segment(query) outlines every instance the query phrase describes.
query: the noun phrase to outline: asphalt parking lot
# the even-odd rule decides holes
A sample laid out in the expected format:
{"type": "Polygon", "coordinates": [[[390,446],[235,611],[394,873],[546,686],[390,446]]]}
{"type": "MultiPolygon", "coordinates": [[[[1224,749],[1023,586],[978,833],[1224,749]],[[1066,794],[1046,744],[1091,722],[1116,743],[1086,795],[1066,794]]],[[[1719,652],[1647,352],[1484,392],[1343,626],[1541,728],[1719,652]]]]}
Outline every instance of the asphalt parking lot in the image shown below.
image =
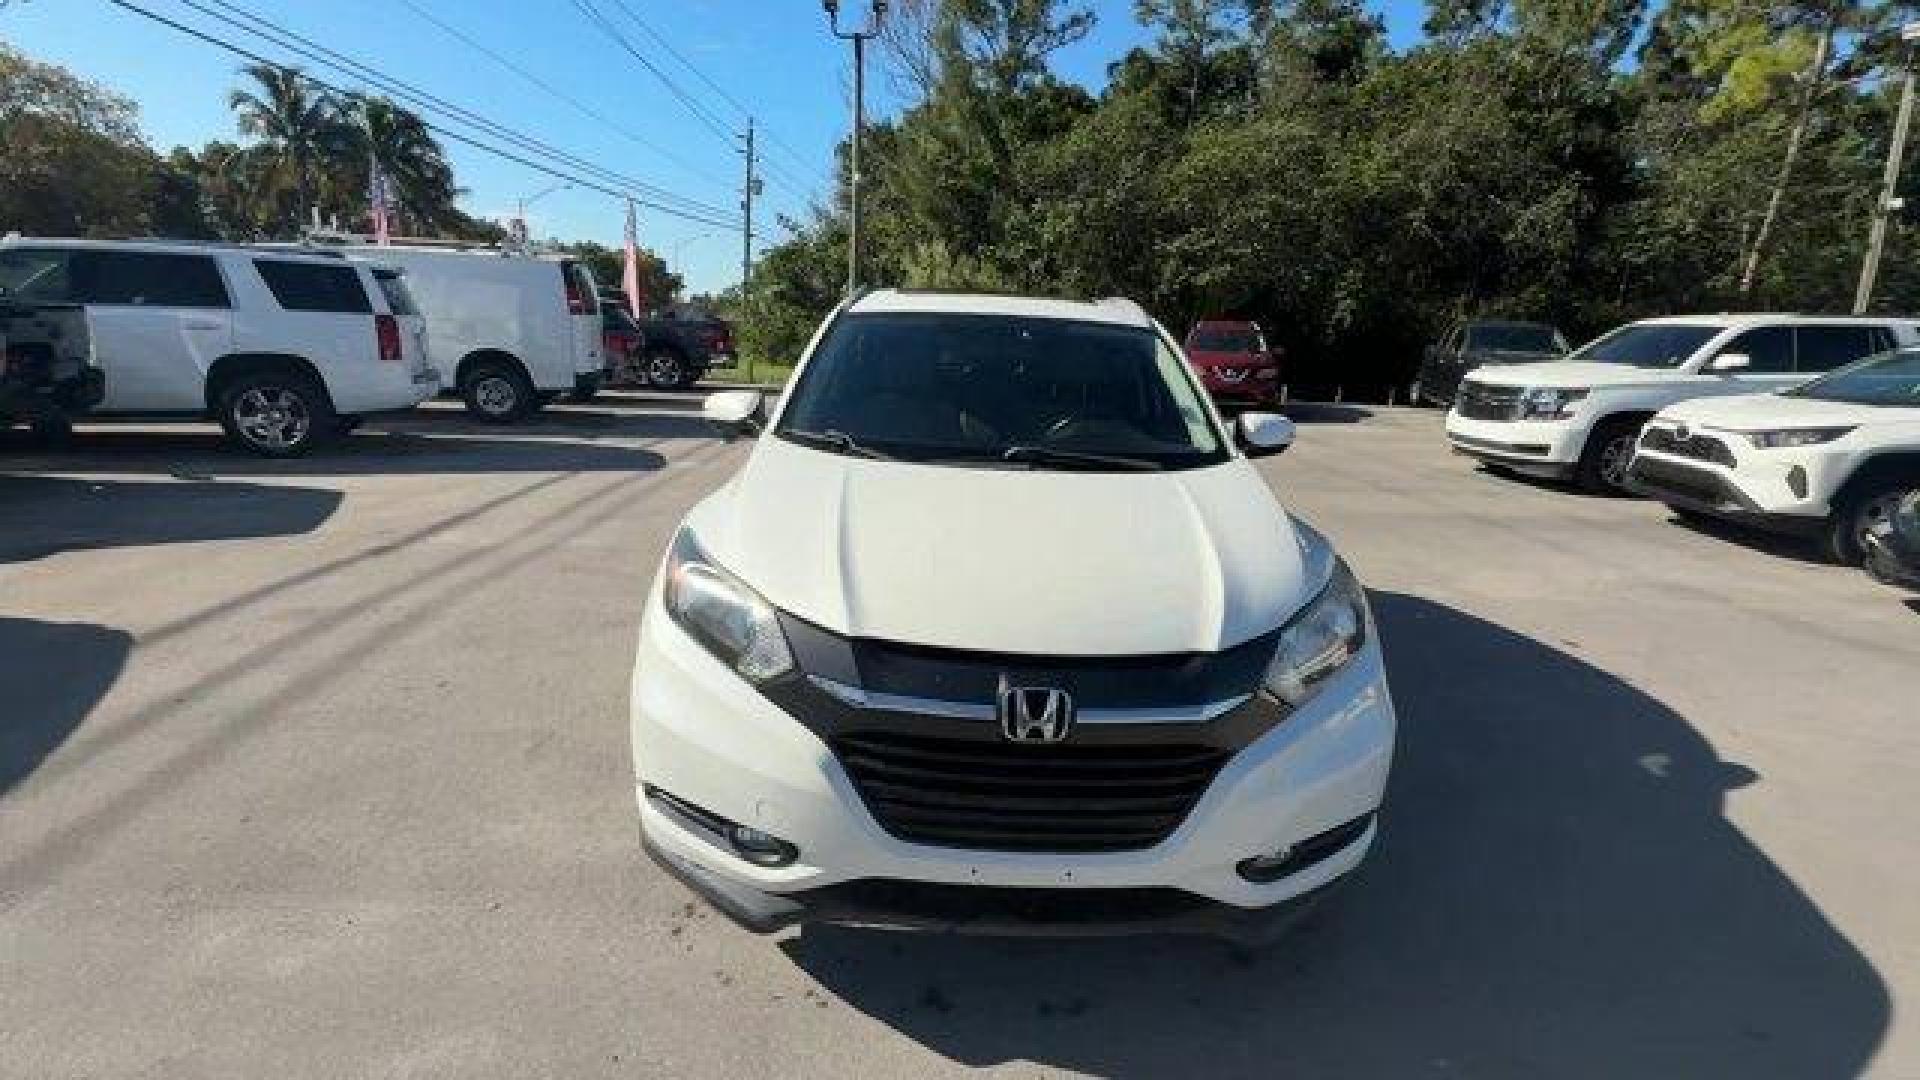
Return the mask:
{"type": "Polygon", "coordinates": [[[1920,602],[1777,545],[1689,531],[1651,504],[1595,499],[1490,475],[1443,451],[1436,412],[1304,406],[1297,448],[1263,466],[1285,501],[1330,534],[1372,589],[1404,729],[1381,847],[1354,886],[1274,949],[1250,953],[1203,941],[992,941],[825,929],[762,940],[734,929],[645,861],[637,846],[624,708],[640,596],[680,512],[727,477],[745,449],[716,443],[690,413],[616,396],[507,430],[470,426],[449,411],[376,425],[301,462],[260,462],[228,452],[209,427],[99,427],[52,454],[0,438],[0,1074],[25,1077],[924,1076],[991,1066],[1019,1076],[1920,1076],[1920,804],[1920,602]]]}

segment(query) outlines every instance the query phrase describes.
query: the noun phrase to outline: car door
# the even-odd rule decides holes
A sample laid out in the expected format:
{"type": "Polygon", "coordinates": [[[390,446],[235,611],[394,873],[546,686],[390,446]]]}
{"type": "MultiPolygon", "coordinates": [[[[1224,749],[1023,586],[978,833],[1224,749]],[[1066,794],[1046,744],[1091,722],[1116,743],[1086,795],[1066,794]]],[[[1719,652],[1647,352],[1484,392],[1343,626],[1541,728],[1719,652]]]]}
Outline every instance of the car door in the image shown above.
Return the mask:
{"type": "Polygon", "coordinates": [[[1745,355],[1748,359],[1747,367],[1725,371],[1714,371],[1710,360],[1705,372],[1720,380],[1719,390],[1729,393],[1756,393],[1788,387],[1803,379],[1794,374],[1794,328],[1785,324],[1751,328],[1730,338],[1715,351],[1714,358],[1732,355],[1745,355]]]}
{"type": "Polygon", "coordinates": [[[341,411],[354,409],[377,392],[383,381],[378,366],[379,348],[372,301],[360,275],[360,266],[342,260],[286,259],[261,256],[251,261],[279,310],[253,313],[242,324],[242,340],[250,349],[293,354],[307,359],[321,376],[341,411]]]}
{"type": "Polygon", "coordinates": [[[69,273],[76,298],[85,305],[95,362],[104,374],[105,390],[100,412],[197,412],[205,409],[205,380],[215,360],[232,350],[231,295],[213,257],[191,253],[129,249],[86,248],[72,250],[69,273]]]}
{"type": "Polygon", "coordinates": [[[1834,370],[1892,346],[1884,343],[1891,339],[1882,328],[1868,325],[1805,325],[1795,328],[1797,382],[1802,382],[1818,374],[1834,370]]]}

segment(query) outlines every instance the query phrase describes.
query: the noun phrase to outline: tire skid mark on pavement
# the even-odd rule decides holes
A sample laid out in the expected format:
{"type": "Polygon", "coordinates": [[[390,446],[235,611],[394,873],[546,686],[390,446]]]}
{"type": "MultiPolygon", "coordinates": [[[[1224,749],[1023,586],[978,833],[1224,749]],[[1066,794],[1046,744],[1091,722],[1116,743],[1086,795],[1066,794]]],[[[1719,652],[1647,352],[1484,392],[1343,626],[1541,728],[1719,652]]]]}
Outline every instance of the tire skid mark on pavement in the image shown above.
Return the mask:
{"type": "MultiPolygon", "coordinates": [[[[694,468],[666,469],[625,477],[588,492],[478,560],[465,552],[415,576],[402,586],[380,592],[384,601],[463,570],[469,571],[436,592],[420,596],[408,611],[375,627],[361,641],[261,696],[255,705],[233,709],[235,716],[207,730],[103,805],[49,831],[37,842],[0,864],[0,878],[18,883],[15,899],[46,887],[50,873],[77,860],[85,847],[193,773],[210,764],[280,711],[282,701],[294,701],[324,686],[340,667],[358,662],[455,610],[529,561],[522,550],[532,541],[614,495],[625,497],[573,527],[577,530],[589,529],[627,510],[629,502],[665,484],[707,476],[711,464],[731,461],[722,443],[711,453],[696,452],[679,461],[694,468]]],[[[192,700],[195,694],[250,672],[266,657],[291,655],[285,648],[291,641],[336,628],[369,613],[390,608],[346,605],[318,631],[310,623],[268,642],[120,720],[110,733],[78,745],[70,744],[39,768],[27,783],[37,786],[88,765],[102,751],[152,727],[153,723],[192,700]]]]}

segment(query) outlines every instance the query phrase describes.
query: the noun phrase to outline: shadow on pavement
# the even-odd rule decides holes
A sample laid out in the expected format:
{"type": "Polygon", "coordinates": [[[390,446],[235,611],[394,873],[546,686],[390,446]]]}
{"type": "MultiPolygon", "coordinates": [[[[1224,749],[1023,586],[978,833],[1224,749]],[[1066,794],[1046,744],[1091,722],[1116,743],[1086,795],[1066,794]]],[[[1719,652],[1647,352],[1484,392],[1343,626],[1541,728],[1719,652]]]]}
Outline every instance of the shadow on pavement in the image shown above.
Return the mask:
{"type": "MultiPolygon", "coordinates": [[[[302,476],[648,471],[662,467],[665,458],[649,448],[602,443],[580,431],[595,426],[591,419],[555,425],[468,429],[433,418],[424,422],[409,420],[404,428],[369,427],[293,459],[256,458],[226,442],[217,429],[140,430],[108,426],[83,428],[59,449],[35,448],[0,437],[0,459],[8,469],[43,471],[76,470],[172,474],[191,478],[221,475],[302,476]],[[565,442],[542,436],[567,435],[565,442]]],[[[712,433],[703,422],[677,417],[624,418],[605,413],[600,435],[625,439],[691,438],[696,423],[701,437],[712,433]]]]}
{"type": "Polygon", "coordinates": [[[1373,411],[1363,407],[1341,403],[1290,401],[1281,408],[1285,414],[1297,424],[1344,424],[1357,423],[1373,416],[1373,411]]]}
{"type": "Polygon", "coordinates": [[[1777,557],[1805,563],[1828,566],[1835,565],[1822,555],[1816,542],[1807,538],[1767,532],[1704,516],[1681,516],[1674,514],[1669,519],[1673,524],[1699,534],[1777,557]]]}
{"type": "MultiPolygon", "coordinates": [[[[343,498],[341,492],[305,487],[228,482],[112,481],[0,474],[0,564],[33,560],[64,551],[300,534],[313,531],[336,511],[343,498]]],[[[0,694],[0,714],[5,712],[6,694],[0,694]]]]}
{"type": "Polygon", "coordinates": [[[1720,759],[1680,715],[1625,683],[1565,653],[1453,609],[1407,595],[1375,594],[1403,729],[1380,845],[1356,881],[1277,945],[1254,954],[1193,940],[1044,941],[922,937],[853,929],[810,928],[782,943],[793,961],[848,1003],[949,1059],[974,1067],[1017,1061],[1105,1076],[1851,1076],[1866,1068],[1890,1021],[1889,992],[1870,964],[1787,877],[1722,816],[1725,792],[1755,780],[1749,771],[1720,759]]]}
{"type": "Polygon", "coordinates": [[[26,777],[69,737],[110,689],[125,666],[133,641],[127,632],[92,624],[47,622],[17,618],[0,618],[0,781],[0,797],[26,777]]]}

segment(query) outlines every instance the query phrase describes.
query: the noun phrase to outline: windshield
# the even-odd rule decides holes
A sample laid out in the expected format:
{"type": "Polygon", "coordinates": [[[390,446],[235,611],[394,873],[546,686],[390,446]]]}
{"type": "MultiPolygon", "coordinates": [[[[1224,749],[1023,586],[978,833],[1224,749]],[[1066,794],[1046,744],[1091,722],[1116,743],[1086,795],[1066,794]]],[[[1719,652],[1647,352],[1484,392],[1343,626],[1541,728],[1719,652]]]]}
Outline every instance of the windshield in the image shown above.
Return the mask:
{"type": "Polygon", "coordinates": [[[1230,328],[1195,328],[1190,335],[1187,346],[1190,350],[1208,352],[1252,352],[1259,351],[1258,337],[1249,330],[1230,328]]]}
{"type": "Polygon", "coordinates": [[[1474,350],[1543,353],[1558,353],[1562,351],[1556,331],[1551,327],[1529,324],[1482,324],[1469,326],[1466,337],[1466,348],[1474,350]]]}
{"type": "Polygon", "coordinates": [[[1909,407],[1920,408],[1920,349],[1906,349],[1871,356],[1785,393],[1792,396],[1876,406],[1909,407]]]}
{"type": "Polygon", "coordinates": [[[1720,332],[1720,327],[1702,325],[1661,323],[1657,324],[1630,324],[1616,329],[1567,356],[1566,360],[1649,368],[1673,369],[1680,366],[1708,341],[1720,332]]]}
{"type": "Polygon", "coordinates": [[[791,441],[820,446],[825,435],[844,450],[948,464],[1001,463],[1033,468],[1186,468],[1219,463],[1228,455],[1179,355],[1151,329],[1052,319],[945,313],[852,314],[839,320],[800,376],[777,432],[791,441]]]}

